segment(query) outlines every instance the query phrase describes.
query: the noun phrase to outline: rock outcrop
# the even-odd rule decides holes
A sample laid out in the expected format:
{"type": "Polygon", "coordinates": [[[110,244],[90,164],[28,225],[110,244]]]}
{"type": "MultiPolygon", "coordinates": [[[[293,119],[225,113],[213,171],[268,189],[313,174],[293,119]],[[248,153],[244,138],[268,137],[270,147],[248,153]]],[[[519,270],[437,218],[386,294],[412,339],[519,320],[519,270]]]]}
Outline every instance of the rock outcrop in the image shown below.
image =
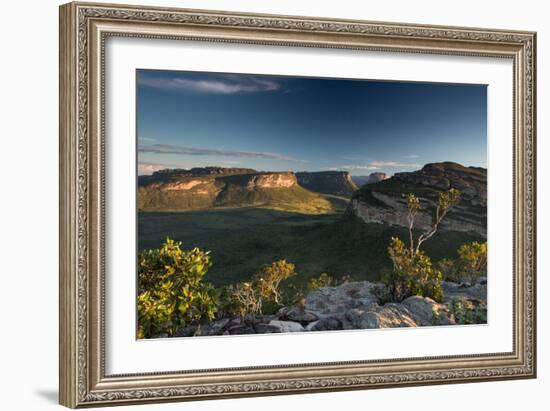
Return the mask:
{"type": "Polygon", "coordinates": [[[183,328],[175,336],[189,336],[254,334],[343,330],[453,325],[457,323],[450,306],[454,299],[468,301],[473,307],[486,306],[487,300],[487,290],[486,281],[482,279],[479,283],[473,285],[444,282],[445,298],[442,304],[431,299],[419,296],[412,296],[399,303],[388,303],[380,305],[370,289],[378,284],[369,282],[352,282],[333,287],[326,287],[310,291],[300,305],[283,307],[274,315],[247,315],[243,318],[238,317],[221,319],[197,326],[183,328]]]}
{"type": "Polygon", "coordinates": [[[437,204],[439,193],[454,188],[461,192],[461,201],[448,214],[440,226],[440,231],[473,232],[486,239],[487,231],[487,173],[486,169],[474,167],[465,167],[455,163],[445,162],[425,165],[420,171],[397,173],[390,178],[376,183],[365,185],[355,192],[350,203],[348,210],[366,222],[382,223],[406,227],[408,226],[405,196],[410,192],[420,198],[422,208],[416,219],[415,227],[419,229],[426,229],[431,226],[434,212],[437,204]]]}
{"type": "Polygon", "coordinates": [[[321,171],[317,172],[297,172],[296,175],[298,181],[301,186],[311,191],[340,196],[350,196],[358,187],[353,181],[349,173],[345,171],[321,171]]]}

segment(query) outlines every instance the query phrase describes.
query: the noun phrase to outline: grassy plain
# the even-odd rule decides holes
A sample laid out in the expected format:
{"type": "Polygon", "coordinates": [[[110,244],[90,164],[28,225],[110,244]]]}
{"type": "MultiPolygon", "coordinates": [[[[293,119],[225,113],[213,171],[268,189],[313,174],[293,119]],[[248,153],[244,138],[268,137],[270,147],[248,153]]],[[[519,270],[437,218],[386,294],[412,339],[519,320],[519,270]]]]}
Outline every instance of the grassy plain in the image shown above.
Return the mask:
{"type": "MultiPolygon", "coordinates": [[[[382,270],[391,265],[387,253],[387,247],[393,235],[406,240],[406,230],[381,224],[366,224],[353,216],[342,213],[309,215],[262,208],[242,208],[220,208],[203,211],[179,212],[139,212],[138,225],[138,250],[159,247],[167,236],[182,242],[184,250],[196,247],[211,251],[213,265],[205,279],[217,285],[228,284],[248,279],[264,265],[283,258],[295,264],[298,275],[292,281],[302,285],[310,278],[326,272],[337,278],[348,274],[355,280],[377,280],[382,270]]],[[[425,243],[425,249],[434,261],[446,257],[455,257],[457,248],[466,241],[480,240],[475,236],[463,233],[445,232],[438,234],[425,243]]],[[[333,203],[342,206],[342,199],[330,198],[333,203]]]]}

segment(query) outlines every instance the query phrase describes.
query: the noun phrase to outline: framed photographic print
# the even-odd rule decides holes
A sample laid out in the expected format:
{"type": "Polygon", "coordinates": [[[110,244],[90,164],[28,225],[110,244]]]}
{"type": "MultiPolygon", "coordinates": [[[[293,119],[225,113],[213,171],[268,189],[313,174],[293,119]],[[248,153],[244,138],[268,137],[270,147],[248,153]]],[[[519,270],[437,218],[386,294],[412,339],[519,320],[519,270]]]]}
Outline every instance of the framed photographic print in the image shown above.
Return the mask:
{"type": "Polygon", "coordinates": [[[535,225],[535,33],[495,30],[82,3],[71,3],[60,7],[60,403],[71,408],[159,401],[185,400],[527,378],[536,376],[535,225]]]}

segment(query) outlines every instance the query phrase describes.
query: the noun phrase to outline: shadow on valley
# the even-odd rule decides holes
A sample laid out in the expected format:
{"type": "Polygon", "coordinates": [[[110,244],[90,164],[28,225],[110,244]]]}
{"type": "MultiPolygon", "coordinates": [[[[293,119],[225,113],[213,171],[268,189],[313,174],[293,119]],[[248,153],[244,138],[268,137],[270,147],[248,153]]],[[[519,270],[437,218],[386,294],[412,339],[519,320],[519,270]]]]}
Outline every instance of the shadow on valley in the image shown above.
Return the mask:
{"type": "MultiPolygon", "coordinates": [[[[391,266],[387,248],[393,235],[406,239],[406,229],[384,224],[366,223],[349,213],[311,215],[256,208],[232,208],[228,209],[212,209],[205,211],[171,212],[139,212],[138,225],[138,251],[160,247],[167,237],[181,241],[183,249],[199,248],[210,251],[213,265],[204,279],[216,285],[225,285],[247,280],[263,266],[277,260],[285,259],[295,264],[298,275],[290,279],[288,283],[304,284],[311,278],[325,272],[337,278],[349,275],[354,280],[378,280],[383,269],[391,266]]],[[[463,243],[481,239],[476,234],[445,232],[437,234],[425,243],[425,252],[435,261],[445,258],[454,258],[458,247],[463,243]]]]}

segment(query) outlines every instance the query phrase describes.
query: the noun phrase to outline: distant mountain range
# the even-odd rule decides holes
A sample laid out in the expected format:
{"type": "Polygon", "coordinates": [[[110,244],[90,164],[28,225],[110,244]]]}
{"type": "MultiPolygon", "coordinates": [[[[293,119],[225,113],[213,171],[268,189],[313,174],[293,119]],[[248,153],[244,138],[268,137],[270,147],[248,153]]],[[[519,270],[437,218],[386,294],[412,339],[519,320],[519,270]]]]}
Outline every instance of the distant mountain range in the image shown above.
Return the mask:
{"type": "Polygon", "coordinates": [[[368,223],[380,223],[398,226],[407,226],[406,193],[413,193],[421,199],[422,209],[417,218],[416,227],[420,229],[428,227],[432,220],[439,192],[454,188],[462,192],[461,202],[449,213],[440,230],[474,232],[486,238],[487,210],[487,169],[465,166],[450,162],[427,164],[418,171],[397,173],[388,178],[384,173],[374,173],[368,176],[352,177],[345,171],[294,172],[260,172],[252,169],[212,167],[185,169],[171,169],[158,171],[149,176],[138,176],[138,208],[144,211],[189,211],[223,207],[227,208],[256,207],[306,214],[325,214],[346,210],[368,223]]]}
{"type": "Polygon", "coordinates": [[[296,175],[291,172],[260,172],[250,169],[210,167],[204,168],[163,170],[156,172],[150,176],[139,176],[138,181],[138,206],[140,210],[151,211],[185,211],[207,209],[217,207],[260,207],[278,210],[311,214],[321,214],[334,212],[339,208],[345,207],[341,200],[328,199],[321,194],[310,191],[299,184],[296,175]]]}
{"type": "Polygon", "coordinates": [[[374,172],[369,175],[361,176],[353,176],[352,179],[355,184],[359,187],[360,187],[366,184],[370,184],[378,182],[388,178],[388,176],[383,172],[374,172]]]}

